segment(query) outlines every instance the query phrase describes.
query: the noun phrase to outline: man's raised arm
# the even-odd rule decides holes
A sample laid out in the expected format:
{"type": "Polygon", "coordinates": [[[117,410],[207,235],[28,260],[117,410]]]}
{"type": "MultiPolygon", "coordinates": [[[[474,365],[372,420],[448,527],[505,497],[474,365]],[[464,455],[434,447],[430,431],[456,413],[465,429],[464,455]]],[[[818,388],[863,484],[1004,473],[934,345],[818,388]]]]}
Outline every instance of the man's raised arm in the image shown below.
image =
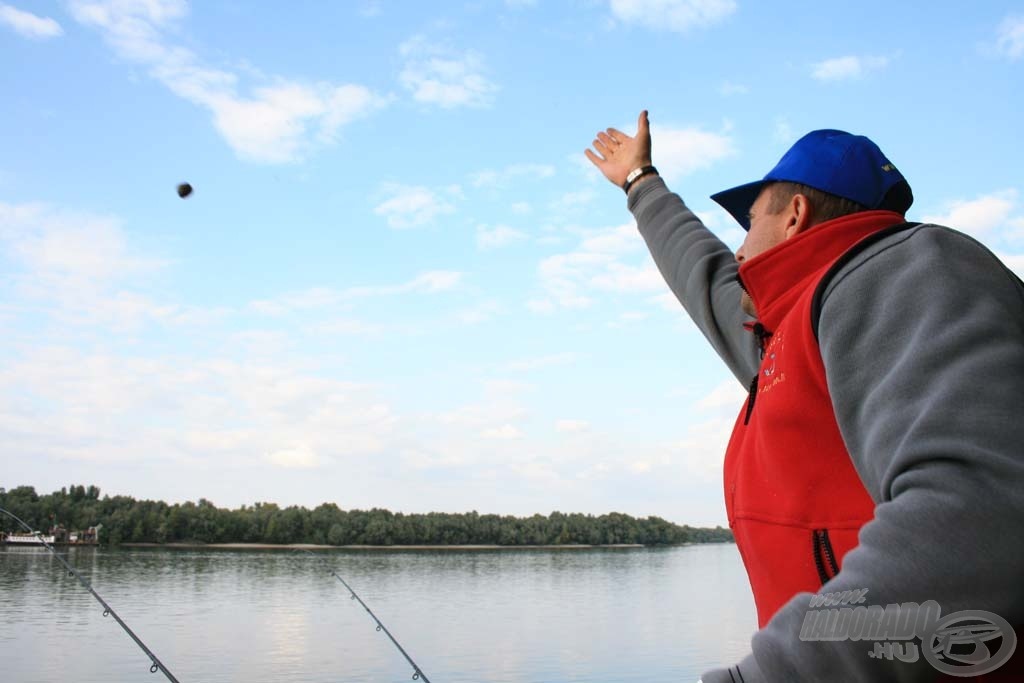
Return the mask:
{"type": "Polygon", "coordinates": [[[666,282],[699,328],[741,383],[746,386],[758,369],[758,354],[754,337],[743,329],[743,323],[751,320],[740,308],[741,289],[736,279],[738,266],[731,250],[705,227],[679,196],[669,191],[653,166],[651,136],[647,111],[639,114],[636,136],[630,136],[614,128],[599,132],[585,155],[611,182],[627,191],[629,208],[636,218],[639,230],[666,282]]]}

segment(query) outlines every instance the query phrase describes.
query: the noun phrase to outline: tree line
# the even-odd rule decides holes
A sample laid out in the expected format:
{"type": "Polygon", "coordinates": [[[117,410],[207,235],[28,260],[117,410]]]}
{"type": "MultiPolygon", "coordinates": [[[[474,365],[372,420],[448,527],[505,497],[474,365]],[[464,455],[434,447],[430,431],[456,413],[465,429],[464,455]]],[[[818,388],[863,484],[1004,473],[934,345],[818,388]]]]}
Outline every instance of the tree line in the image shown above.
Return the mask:
{"type": "MultiPolygon", "coordinates": [[[[0,506],[24,520],[35,530],[46,531],[56,523],[74,531],[102,524],[100,543],[105,546],[126,543],[240,543],[352,545],[502,545],[630,544],[661,545],[733,541],[731,530],[720,528],[699,528],[678,525],[654,516],[641,519],[614,512],[598,516],[557,512],[527,517],[501,516],[493,514],[432,512],[424,514],[394,513],[386,509],[344,510],[332,503],[324,503],[311,510],[296,506],[281,508],[273,503],[259,502],[232,510],[219,508],[206,499],[172,505],[161,501],[137,500],[129,496],[102,496],[97,486],[73,485],[46,495],[39,495],[32,486],[21,486],[8,490],[0,488],[0,506]]],[[[10,532],[24,531],[6,515],[0,515],[0,530],[10,532]]]]}

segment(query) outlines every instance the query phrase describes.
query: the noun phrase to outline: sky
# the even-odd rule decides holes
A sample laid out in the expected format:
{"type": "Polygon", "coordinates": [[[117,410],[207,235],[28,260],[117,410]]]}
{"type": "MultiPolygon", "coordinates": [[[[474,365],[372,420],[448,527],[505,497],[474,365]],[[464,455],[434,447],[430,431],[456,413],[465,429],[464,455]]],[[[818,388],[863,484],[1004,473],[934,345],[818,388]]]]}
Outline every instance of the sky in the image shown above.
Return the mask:
{"type": "Polygon", "coordinates": [[[816,128],[838,128],[872,137],[909,180],[917,197],[908,218],[939,222],[972,234],[1024,275],[1024,6],[1013,2],[858,2],[856,12],[826,3],[707,0],[492,0],[423,3],[381,1],[256,3],[227,0],[0,0],[0,486],[31,485],[46,493],[70,484],[96,484],[105,493],[180,502],[205,498],[224,508],[265,501],[288,505],[509,514],[614,511],[696,525],[726,524],[721,479],[723,449],[745,394],[685,315],[656,270],[618,188],[608,183],[582,155],[598,131],[613,126],[632,134],[641,109],[651,112],[654,162],[670,186],[734,249],[744,234],[708,195],[764,175],[799,135],[816,128]],[[195,188],[185,200],[174,191],[184,181],[195,188]]]}

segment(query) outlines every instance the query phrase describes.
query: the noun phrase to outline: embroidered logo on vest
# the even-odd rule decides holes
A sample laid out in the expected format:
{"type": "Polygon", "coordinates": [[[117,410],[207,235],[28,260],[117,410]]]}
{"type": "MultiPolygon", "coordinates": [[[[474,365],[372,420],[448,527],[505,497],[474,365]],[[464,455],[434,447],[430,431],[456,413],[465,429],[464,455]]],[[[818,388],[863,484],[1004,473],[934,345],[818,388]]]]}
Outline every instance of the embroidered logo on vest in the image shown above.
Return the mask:
{"type": "Polygon", "coordinates": [[[768,340],[765,351],[762,374],[767,381],[761,382],[758,391],[762,394],[767,393],[786,380],[785,372],[782,368],[782,353],[784,349],[784,333],[779,332],[775,334],[768,340]]]}

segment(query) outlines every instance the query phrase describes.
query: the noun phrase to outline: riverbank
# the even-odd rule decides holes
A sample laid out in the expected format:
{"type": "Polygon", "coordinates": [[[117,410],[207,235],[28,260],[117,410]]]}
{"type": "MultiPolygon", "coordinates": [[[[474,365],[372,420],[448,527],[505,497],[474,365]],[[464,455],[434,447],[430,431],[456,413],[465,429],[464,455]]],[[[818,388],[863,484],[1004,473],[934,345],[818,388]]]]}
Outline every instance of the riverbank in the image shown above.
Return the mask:
{"type": "Polygon", "coordinates": [[[597,545],[575,544],[551,545],[375,545],[337,545],[291,544],[235,543],[185,543],[177,542],[164,544],[156,543],[122,543],[117,547],[126,548],[149,548],[195,550],[199,549],[228,550],[297,550],[316,551],[339,550],[365,550],[370,551],[391,550],[563,550],[644,548],[644,544],[607,544],[597,545]]]}

